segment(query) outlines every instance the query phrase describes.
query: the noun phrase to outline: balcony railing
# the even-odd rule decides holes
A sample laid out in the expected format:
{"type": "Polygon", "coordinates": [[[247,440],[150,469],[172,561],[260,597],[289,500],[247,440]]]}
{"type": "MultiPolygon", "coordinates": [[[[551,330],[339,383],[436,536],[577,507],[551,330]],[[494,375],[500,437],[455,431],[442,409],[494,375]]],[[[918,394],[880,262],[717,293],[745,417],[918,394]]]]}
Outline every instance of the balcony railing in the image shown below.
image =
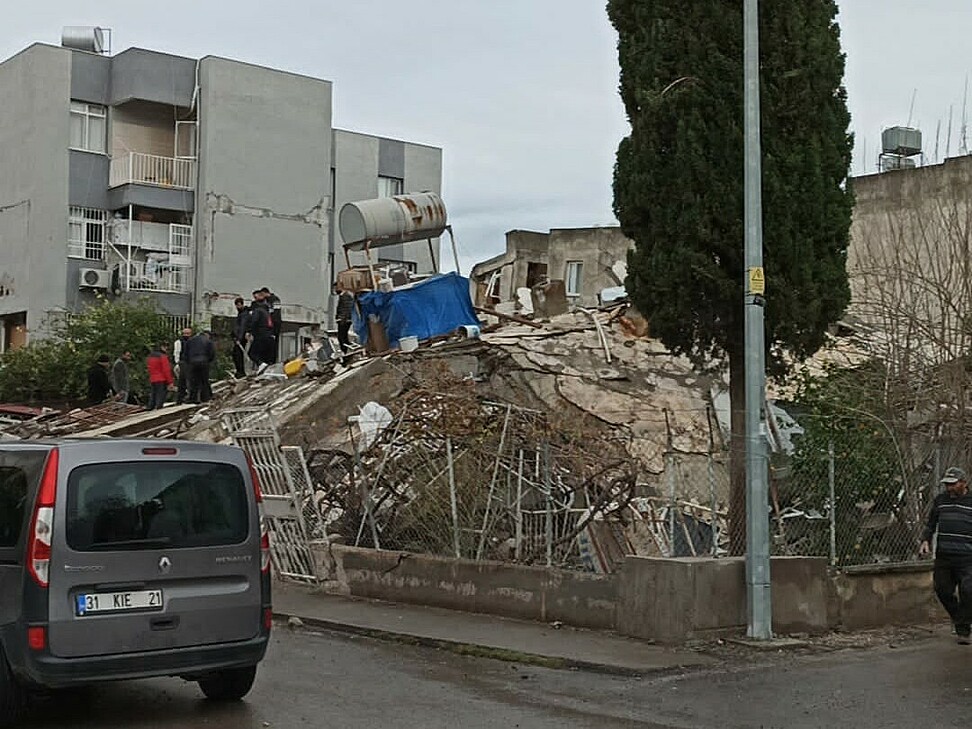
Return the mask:
{"type": "Polygon", "coordinates": [[[133,152],[111,160],[109,186],[115,187],[127,184],[139,184],[178,189],[193,190],[195,185],[196,163],[195,159],[166,157],[133,152]]]}
{"type": "Polygon", "coordinates": [[[191,267],[175,266],[165,262],[143,261],[130,261],[127,265],[129,275],[127,281],[123,281],[128,290],[139,291],[152,291],[178,293],[190,293],[192,284],[191,277],[192,271],[191,267]]]}

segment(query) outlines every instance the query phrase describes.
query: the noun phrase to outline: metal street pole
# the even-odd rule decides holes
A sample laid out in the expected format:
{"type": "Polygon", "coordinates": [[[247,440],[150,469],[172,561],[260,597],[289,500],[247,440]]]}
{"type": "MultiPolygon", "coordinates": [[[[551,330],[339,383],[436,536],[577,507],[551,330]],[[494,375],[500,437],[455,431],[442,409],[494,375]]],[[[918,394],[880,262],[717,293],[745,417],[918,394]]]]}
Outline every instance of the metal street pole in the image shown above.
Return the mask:
{"type": "Polygon", "coordinates": [[[760,413],[765,401],[764,308],[765,281],[762,264],[761,150],[760,133],[758,0],[744,0],[745,194],[745,376],[747,517],[746,572],[748,613],[748,638],[760,640],[772,639],[772,618],[770,577],[767,466],[764,440],[760,431],[760,413]]]}

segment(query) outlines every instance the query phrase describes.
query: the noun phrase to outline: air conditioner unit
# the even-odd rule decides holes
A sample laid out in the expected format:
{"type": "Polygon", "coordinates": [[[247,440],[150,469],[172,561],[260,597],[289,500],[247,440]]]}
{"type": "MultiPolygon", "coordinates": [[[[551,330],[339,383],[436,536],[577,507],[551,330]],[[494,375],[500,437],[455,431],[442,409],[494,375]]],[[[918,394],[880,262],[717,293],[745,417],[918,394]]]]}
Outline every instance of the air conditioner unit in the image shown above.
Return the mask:
{"type": "Polygon", "coordinates": [[[92,268],[81,268],[79,274],[79,288],[109,289],[111,285],[111,271],[92,268]]]}

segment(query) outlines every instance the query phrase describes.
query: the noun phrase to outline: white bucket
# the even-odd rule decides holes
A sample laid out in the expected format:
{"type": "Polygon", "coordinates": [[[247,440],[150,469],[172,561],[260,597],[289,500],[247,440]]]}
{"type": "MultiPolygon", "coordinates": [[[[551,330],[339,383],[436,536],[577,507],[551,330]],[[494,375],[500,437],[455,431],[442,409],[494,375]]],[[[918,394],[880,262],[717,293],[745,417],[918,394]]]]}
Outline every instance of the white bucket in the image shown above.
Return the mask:
{"type": "Polygon", "coordinates": [[[419,344],[418,338],[414,336],[404,336],[399,339],[400,350],[403,352],[410,352],[415,350],[418,348],[419,344]]]}
{"type": "Polygon", "coordinates": [[[461,338],[474,339],[478,339],[480,336],[480,327],[476,325],[463,325],[458,328],[457,332],[461,338]]]}

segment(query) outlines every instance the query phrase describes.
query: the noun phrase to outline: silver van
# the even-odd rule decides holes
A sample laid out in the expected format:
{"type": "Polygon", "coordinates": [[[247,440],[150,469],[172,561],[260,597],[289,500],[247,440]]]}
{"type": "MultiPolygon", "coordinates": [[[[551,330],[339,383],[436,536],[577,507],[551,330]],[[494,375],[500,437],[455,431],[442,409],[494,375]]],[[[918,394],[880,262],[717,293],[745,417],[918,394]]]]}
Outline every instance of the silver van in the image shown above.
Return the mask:
{"type": "Polygon", "coordinates": [[[0,442],[0,727],[13,724],[33,690],[68,688],[104,681],[170,676],[198,682],[203,694],[213,700],[238,700],[248,693],[268,644],[272,621],[268,537],[263,528],[259,482],[244,453],[239,448],[183,441],[108,439],[0,442]]]}

